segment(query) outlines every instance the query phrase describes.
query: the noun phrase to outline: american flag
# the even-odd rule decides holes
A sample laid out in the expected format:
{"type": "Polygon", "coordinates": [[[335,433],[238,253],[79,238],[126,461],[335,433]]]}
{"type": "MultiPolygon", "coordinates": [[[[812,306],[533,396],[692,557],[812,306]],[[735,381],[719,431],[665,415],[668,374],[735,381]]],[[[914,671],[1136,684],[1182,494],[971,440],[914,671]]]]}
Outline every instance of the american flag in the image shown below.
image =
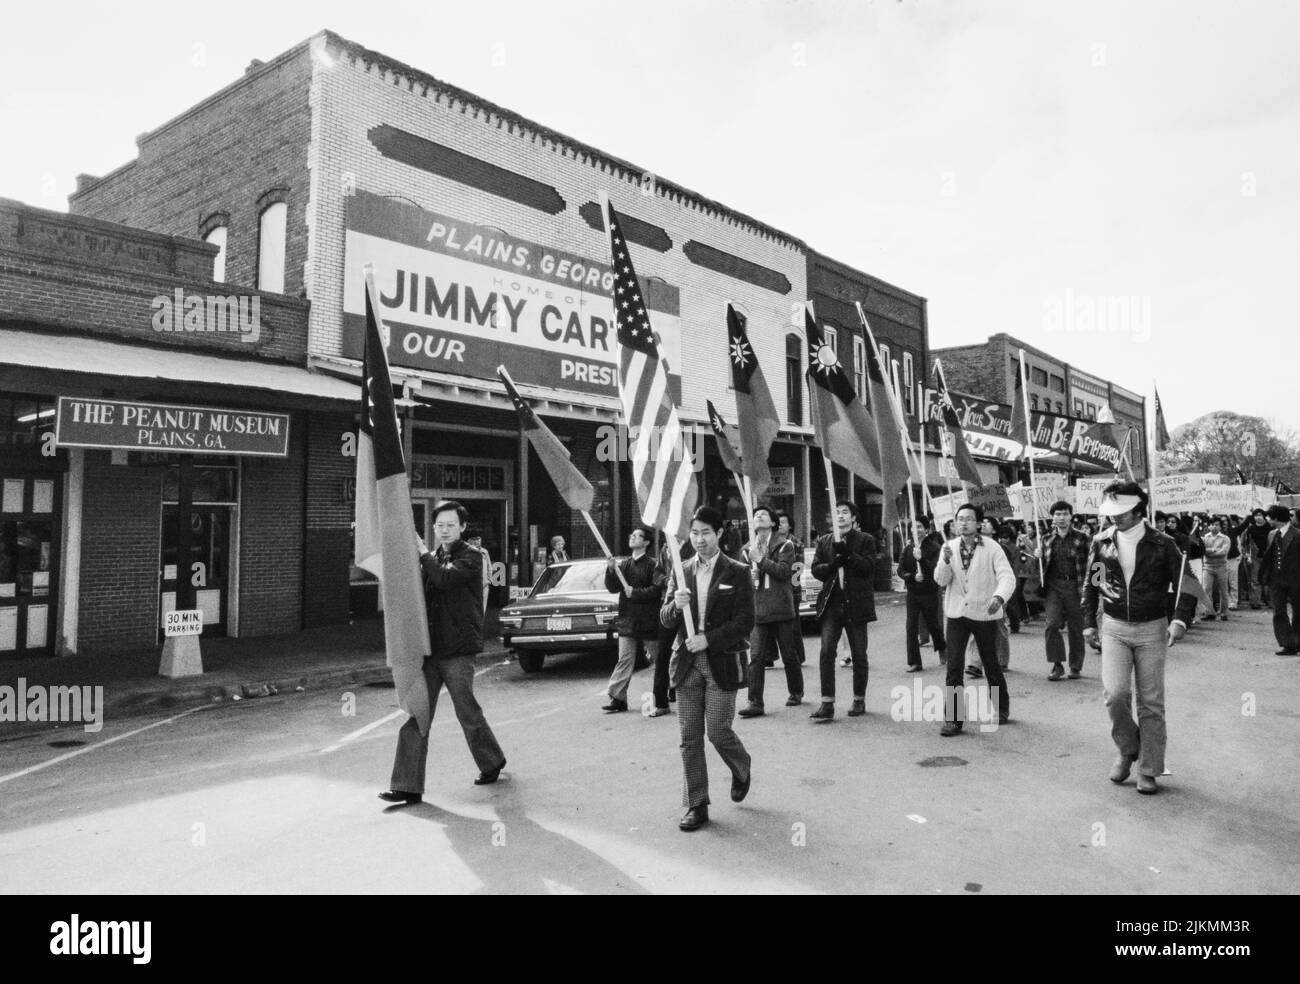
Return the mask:
{"type": "Polygon", "coordinates": [[[1154,417],[1155,437],[1154,446],[1157,451],[1163,451],[1168,449],[1170,442],[1170,435],[1166,423],[1162,405],[1158,392],[1153,385],[1154,397],[1154,417]]]}
{"type": "Polygon", "coordinates": [[[606,226],[609,236],[614,276],[612,293],[619,346],[618,386],[624,421],[628,428],[631,465],[644,523],[685,540],[698,497],[691,451],[685,442],[683,430],[668,385],[668,380],[629,253],[612,204],[606,203],[606,226]]]}

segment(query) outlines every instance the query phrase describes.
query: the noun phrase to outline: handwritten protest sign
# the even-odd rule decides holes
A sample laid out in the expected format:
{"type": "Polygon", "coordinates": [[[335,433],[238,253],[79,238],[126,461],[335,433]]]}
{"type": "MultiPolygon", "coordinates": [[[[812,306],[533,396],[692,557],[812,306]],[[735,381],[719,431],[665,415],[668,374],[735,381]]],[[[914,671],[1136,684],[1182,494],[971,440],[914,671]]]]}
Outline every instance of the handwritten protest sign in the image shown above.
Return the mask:
{"type": "Polygon", "coordinates": [[[1001,484],[991,484],[972,488],[969,493],[969,503],[980,508],[985,516],[991,518],[1011,518],[1013,514],[1012,506],[1006,486],[1001,484]]]}
{"type": "Polygon", "coordinates": [[[1097,515],[1099,508],[1104,488],[1110,483],[1110,479],[1098,479],[1080,478],[1075,488],[1075,512],[1086,515],[1097,515]]]}

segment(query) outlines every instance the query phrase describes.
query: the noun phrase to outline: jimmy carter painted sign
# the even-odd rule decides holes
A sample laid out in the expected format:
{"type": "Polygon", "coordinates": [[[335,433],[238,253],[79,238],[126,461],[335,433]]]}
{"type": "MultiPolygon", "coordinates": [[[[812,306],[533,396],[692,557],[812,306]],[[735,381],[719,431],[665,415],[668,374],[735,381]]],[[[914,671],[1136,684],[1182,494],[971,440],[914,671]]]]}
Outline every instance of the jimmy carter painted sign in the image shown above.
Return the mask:
{"type": "Polygon", "coordinates": [[[285,457],[288,451],[289,415],[234,409],[157,404],[93,398],[59,397],[56,422],[56,444],[60,446],[115,449],[157,449],[198,454],[226,454],[285,457]]]}
{"type": "MultiPolygon", "coordinates": [[[[607,263],[519,239],[501,231],[360,191],[349,199],[346,224],[343,355],[361,359],[364,325],[364,264],[373,264],[382,307],[380,314],[390,331],[387,348],[390,364],[496,380],[496,367],[504,364],[517,381],[559,389],[616,396],[618,349],[610,290],[614,276],[607,263]]],[[[680,291],[656,278],[641,283],[663,357],[673,377],[681,377],[680,291]]]]}

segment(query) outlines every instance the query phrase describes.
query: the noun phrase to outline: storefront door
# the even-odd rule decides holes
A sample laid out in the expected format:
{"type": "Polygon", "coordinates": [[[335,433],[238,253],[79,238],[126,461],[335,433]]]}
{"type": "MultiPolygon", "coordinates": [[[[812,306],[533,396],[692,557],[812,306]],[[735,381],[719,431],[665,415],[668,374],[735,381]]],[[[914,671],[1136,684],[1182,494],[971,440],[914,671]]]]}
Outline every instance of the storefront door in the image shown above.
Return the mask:
{"type": "Polygon", "coordinates": [[[51,473],[25,475],[16,471],[3,471],[0,479],[0,660],[53,656],[56,635],[55,600],[58,596],[58,519],[61,514],[59,477],[51,473]]]}
{"type": "Polygon", "coordinates": [[[202,611],[203,635],[207,637],[227,635],[229,565],[231,549],[231,506],[194,505],[190,514],[191,554],[188,566],[179,563],[179,508],[174,505],[164,505],[163,515],[161,565],[162,573],[159,621],[160,629],[163,615],[177,607],[177,594],[181,577],[187,578],[193,593],[193,607],[202,611]]]}

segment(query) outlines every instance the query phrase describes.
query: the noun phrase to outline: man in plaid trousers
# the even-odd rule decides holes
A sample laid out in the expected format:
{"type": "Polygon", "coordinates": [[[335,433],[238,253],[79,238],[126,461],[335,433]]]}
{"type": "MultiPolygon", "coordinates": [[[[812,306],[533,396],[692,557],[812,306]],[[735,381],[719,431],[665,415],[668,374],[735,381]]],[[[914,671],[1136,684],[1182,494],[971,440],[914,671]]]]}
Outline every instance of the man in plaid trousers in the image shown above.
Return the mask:
{"type": "Polygon", "coordinates": [[[660,616],[662,624],[677,631],[669,673],[676,690],[684,774],[683,803],[687,811],[678,825],[684,831],[693,831],[708,823],[709,790],[704,745],[706,735],[732,773],[731,799],[738,804],[748,795],[751,779],[751,757],[732,728],[736,707],[736,693],[747,680],[748,640],[755,623],[753,583],[748,566],[728,558],[719,548],[719,535],[724,522],[718,510],[705,506],[694,511],[689,535],[696,555],[684,563],[682,584],[674,572],[660,616]]]}

